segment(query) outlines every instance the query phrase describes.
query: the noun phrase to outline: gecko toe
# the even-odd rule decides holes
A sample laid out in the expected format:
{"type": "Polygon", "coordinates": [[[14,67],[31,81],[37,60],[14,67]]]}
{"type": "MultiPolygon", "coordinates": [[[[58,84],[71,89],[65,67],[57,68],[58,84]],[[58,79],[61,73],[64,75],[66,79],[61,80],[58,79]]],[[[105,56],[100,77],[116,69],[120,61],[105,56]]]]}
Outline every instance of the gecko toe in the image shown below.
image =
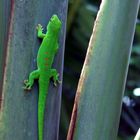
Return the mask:
{"type": "Polygon", "coordinates": [[[55,81],[54,84],[55,88],[57,85],[57,83],[55,81]]]}
{"type": "Polygon", "coordinates": [[[23,81],[25,85],[26,84],[28,83],[28,80],[25,80],[23,81]]]}
{"type": "Polygon", "coordinates": [[[60,80],[57,81],[59,82],[57,83],[62,84],[62,81],[60,80]]]}

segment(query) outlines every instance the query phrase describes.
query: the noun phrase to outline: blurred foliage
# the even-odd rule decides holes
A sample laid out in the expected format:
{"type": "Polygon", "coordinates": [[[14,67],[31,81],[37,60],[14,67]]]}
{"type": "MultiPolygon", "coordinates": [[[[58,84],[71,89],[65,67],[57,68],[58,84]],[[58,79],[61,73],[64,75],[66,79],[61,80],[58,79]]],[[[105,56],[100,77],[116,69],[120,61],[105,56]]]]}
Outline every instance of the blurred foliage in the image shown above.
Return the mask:
{"type": "MultiPolygon", "coordinates": [[[[93,29],[93,25],[101,0],[73,0],[69,0],[68,27],[69,28],[67,34],[65,54],[64,72],[63,87],[63,93],[61,113],[60,136],[60,140],[65,140],[66,138],[67,133],[71,115],[75,95],[78,82],[82,67],[84,61],[87,48],[91,33],[93,29]],[[75,9],[75,5],[76,1],[78,1],[78,5],[76,5],[77,8],[75,9]],[[73,16],[74,17],[69,17],[69,16],[73,16]],[[71,21],[69,21],[70,18],[71,21]]],[[[133,92],[135,88],[140,87],[140,31],[140,24],[138,19],[136,30],[135,37],[133,44],[132,52],[131,56],[130,63],[127,80],[125,93],[123,101],[123,105],[121,117],[120,121],[120,125],[118,134],[119,136],[118,140],[132,140],[134,137],[137,131],[140,126],[140,97],[133,96],[133,92]]],[[[140,11],[139,14],[140,16],[140,11]]]]}

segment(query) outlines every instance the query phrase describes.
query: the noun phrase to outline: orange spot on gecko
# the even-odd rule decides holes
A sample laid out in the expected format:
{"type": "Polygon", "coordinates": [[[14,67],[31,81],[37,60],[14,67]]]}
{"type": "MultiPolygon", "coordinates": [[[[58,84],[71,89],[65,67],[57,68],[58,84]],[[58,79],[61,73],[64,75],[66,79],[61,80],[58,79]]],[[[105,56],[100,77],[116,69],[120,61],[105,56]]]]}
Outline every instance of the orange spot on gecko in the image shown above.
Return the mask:
{"type": "Polygon", "coordinates": [[[50,60],[47,58],[45,58],[45,60],[50,60]]]}

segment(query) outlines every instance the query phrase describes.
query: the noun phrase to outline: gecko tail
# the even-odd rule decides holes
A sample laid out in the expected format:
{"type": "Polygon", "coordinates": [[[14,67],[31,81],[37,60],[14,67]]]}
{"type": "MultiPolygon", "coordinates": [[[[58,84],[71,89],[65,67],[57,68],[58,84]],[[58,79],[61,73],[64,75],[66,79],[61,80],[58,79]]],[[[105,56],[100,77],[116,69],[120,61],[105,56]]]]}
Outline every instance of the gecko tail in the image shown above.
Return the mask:
{"type": "Polygon", "coordinates": [[[43,140],[44,134],[44,118],[45,114],[46,100],[46,96],[48,95],[40,93],[39,97],[38,106],[38,140],[43,140]]]}

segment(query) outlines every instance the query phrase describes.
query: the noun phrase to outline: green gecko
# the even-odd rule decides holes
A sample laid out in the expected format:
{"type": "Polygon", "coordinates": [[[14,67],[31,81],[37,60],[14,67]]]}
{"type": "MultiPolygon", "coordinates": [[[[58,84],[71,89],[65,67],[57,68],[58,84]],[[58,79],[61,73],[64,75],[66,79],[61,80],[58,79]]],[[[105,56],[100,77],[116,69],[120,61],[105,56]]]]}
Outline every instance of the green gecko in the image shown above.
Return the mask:
{"type": "Polygon", "coordinates": [[[37,36],[42,39],[44,39],[43,40],[40,46],[37,57],[37,69],[30,73],[29,78],[28,80],[24,80],[25,87],[24,88],[24,89],[29,90],[32,88],[35,79],[38,79],[39,87],[39,91],[38,108],[38,138],[39,140],[43,140],[44,121],[44,117],[46,101],[48,90],[49,85],[50,81],[50,78],[53,78],[54,84],[55,86],[60,82],[58,78],[59,76],[59,75],[56,69],[52,69],[52,64],[54,60],[54,57],[57,52],[59,47],[58,42],[59,34],[61,27],[61,22],[58,17],[57,15],[53,15],[50,20],[47,26],[47,30],[46,34],[43,33],[43,29],[41,25],[39,24],[38,23],[37,30],[38,31],[37,36]]]}

